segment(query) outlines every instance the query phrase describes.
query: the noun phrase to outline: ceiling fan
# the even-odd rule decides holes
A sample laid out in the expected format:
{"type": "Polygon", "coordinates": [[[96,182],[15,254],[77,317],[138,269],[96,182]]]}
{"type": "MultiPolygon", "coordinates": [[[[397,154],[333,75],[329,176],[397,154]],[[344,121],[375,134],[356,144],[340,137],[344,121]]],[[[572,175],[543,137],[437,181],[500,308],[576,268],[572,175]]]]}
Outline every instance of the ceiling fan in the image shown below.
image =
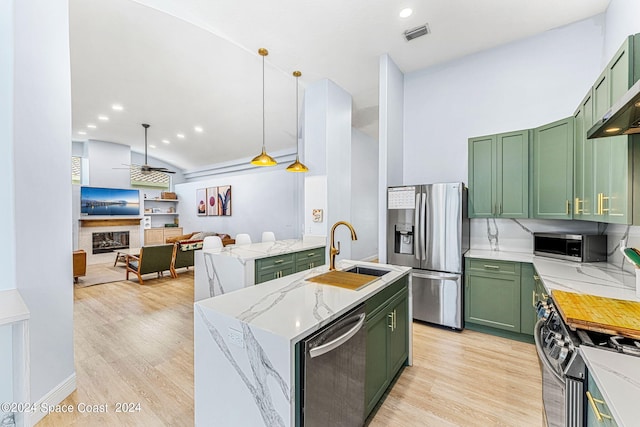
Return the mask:
{"type": "Polygon", "coordinates": [[[130,165],[130,169],[139,169],[142,174],[149,174],[155,172],[168,173],[175,174],[176,172],[168,169],[164,167],[156,167],[148,165],[147,154],[148,145],[147,140],[147,131],[150,125],[145,123],[146,124],[142,124],[145,134],[145,142],[144,165],[133,165],[135,164],[130,165]]]}

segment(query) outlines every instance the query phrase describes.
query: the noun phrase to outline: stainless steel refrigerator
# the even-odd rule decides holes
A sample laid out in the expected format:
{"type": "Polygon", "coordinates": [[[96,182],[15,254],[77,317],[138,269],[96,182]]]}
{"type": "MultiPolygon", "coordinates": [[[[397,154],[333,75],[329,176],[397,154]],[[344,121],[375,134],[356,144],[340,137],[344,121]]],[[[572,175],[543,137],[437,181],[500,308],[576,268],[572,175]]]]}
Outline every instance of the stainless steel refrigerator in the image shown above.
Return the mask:
{"type": "Polygon", "coordinates": [[[469,247],[469,222],[467,214],[467,190],[463,182],[388,187],[387,204],[388,209],[387,238],[387,263],[412,267],[413,315],[414,319],[458,329],[463,329],[463,256],[469,247]]]}

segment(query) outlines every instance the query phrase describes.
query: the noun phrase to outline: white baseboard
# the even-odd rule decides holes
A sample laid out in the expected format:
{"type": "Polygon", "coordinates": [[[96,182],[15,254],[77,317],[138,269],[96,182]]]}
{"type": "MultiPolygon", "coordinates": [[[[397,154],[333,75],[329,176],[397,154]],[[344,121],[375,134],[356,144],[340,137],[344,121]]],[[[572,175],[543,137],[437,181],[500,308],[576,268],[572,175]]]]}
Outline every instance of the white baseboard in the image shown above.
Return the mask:
{"type": "MultiPolygon", "coordinates": [[[[44,406],[54,406],[59,404],[77,388],[76,374],[74,371],[72,375],[71,375],[50,391],[36,403],[36,407],[40,408],[44,406]]],[[[29,419],[25,419],[25,425],[29,426],[33,426],[48,414],[38,410],[30,414],[29,419]]]]}

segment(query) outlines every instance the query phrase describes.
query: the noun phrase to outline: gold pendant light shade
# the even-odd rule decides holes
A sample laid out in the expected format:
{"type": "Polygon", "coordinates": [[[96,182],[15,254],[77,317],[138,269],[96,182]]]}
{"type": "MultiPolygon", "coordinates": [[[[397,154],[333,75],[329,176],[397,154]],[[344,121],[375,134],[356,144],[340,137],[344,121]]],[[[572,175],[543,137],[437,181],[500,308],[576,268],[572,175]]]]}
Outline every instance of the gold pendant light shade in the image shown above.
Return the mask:
{"type": "Polygon", "coordinates": [[[298,79],[301,75],[301,71],[294,71],[293,75],[296,79],[296,160],[286,168],[286,172],[308,172],[308,168],[304,164],[299,161],[298,151],[299,135],[298,108],[298,102],[299,104],[298,95],[298,79]]]}
{"type": "Polygon", "coordinates": [[[251,164],[258,166],[273,166],[277,164],[276,160],[274,159],[266,153],[265,144],[265,86],[264,82],[265,78],[265,58],[268,54],[268,50],[264,48],[259,48],[258,53],[263,57],[262,64],[262,150],[261,154],[252,159],[251,164]]]}

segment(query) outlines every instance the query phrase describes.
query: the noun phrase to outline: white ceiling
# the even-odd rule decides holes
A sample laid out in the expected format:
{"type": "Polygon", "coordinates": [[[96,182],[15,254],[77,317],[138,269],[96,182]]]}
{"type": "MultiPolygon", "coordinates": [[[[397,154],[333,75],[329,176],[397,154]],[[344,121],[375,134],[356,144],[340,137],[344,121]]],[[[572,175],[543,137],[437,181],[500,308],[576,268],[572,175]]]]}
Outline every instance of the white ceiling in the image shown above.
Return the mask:
{"type": "Polygon", "coordinates": [[[380,55],[388,53],[403,72],[410,72],[523,38],[604,12],[610,0],[277,0],[180,0],[70,0],[70,31],[72,86],[73,134],[75,140],[94,139],[130,145],[134,151],[144,151],[143,123],[151,124],[149,131],[149,154],[185,170],[258,155],[262,144],[262,58],[256,52],[262,46],[271,52],[265,59],[265,127],[267,151],[295,150],[295,79],[290,73],[300,69],[301,101],[305,86],[325,78],[332,80],[353,95],[353,125],[376,138],[378,126],[378,65],[380,55]],[[403,36],[404,30],[429,23],[432,34],[407,42],[403,36]],[[409,6],[415,11],[410,18],[399,18],[398,11],[409,6]],[[113,111],[111,105],[122,104],[124,111],[113,111]],[[102,113],[110,120],[104,123],[96,118],[102,113]],[[203,133],[194,132],[194,126],[202,126],[203,133]]]}

